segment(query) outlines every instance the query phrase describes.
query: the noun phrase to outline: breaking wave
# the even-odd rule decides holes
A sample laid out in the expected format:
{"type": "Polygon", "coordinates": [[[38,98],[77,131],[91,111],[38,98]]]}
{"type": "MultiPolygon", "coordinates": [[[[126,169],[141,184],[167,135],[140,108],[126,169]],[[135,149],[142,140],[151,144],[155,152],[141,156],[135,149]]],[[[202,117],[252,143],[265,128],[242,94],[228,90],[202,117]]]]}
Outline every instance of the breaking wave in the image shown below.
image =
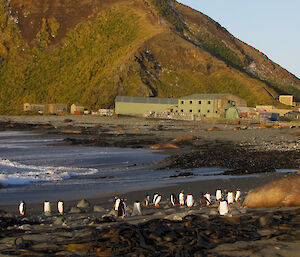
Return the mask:
{"type": "Polygon", "coordinates": [[[14,185],[23,185],[31,183],[42,182],[60,181],[74,177],[80,176],[84,176],[93,175],[100,171],[98,169],[90,168],[83,168],[67,167],[59,166],[61,167],[47,166],[43,166],[27,165],[5,159],[0,159],[0,184],[5,186],[14,185]]]}

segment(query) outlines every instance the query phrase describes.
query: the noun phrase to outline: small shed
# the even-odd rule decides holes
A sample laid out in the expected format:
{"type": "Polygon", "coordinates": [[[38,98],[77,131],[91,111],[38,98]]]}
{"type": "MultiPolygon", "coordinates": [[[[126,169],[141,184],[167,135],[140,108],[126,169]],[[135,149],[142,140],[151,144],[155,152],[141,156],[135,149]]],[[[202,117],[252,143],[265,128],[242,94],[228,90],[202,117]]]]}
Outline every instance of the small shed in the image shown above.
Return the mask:
{"type": "Polygon", "coordinates": [[[229,108],[226,111],[225,115],[226,119],[231,119],[248,118],[255,118],[259,116],[259,112],[254,108],[248,107],[235,107],[233,106],[229,108]]]}
{"type": "Polygon", "coordinates": [[[84,106],[79,104],[72,104],[70,109],[70,113],[73,114],[83,114],[84,112],[84,106]]]}

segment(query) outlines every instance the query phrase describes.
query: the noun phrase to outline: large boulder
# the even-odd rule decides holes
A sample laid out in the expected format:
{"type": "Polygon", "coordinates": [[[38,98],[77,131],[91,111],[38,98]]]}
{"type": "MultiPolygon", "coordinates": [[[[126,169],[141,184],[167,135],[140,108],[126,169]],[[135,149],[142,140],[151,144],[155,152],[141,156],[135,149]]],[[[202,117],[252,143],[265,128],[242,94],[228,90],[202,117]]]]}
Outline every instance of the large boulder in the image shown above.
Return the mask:
{"type": "Polygon", "coordinates": [[[256,189],[248,194],[243,204],[244,207],[253,208],[257,208],[280,207],[287,207],[300,206],[300,174],[298,173],[293,175],[277,180],[271,182],[256,189]]]}

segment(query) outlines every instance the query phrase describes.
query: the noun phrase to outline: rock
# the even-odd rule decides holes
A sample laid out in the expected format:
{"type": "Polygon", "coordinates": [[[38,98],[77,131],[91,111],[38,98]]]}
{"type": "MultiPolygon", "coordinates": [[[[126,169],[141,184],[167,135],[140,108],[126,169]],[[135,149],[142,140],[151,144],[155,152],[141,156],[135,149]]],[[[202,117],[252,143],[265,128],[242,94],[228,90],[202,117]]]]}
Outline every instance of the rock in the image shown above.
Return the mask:
{"type": "Polygon", "coordinates": [[[296,137],[300,136],[300,130],[298,130],[296,131],[290,135],[294,136],[298,136],[296,137]]]}
{"type": "Polygon", "coordinates": [[[161,216],[165,215],[165,212],[161,211],[157,211],[152,215],[155,216],[161,216]]]}
{"type": "Polygon", "coordinates": [[[102,217],[109,216],[113,216],[113,217],[117,216],[117,211],[113,210],[110,211],[110,212],[102,216],[102,217]]]}
{"type": "Polygon", "coordinates": [[[209,215],[218,215],[218,210],[216,209],[212,209],[209,211],[209,215]]]}
{"type": "Polygon", "coordinates": [[[268,129],[272,128],[272,126],[266,125],[262,126],[257,127],[260,129],[268,129]]]}
{"type": "Polygon", "coordinates": [[[174,213],[176,214],[171,214],[164,217],[164,219],[174,220],[178,221],[182,221],[182,220],[186,215],[186,213],[174,213]]]}
{"type": "Polygon", "coordinates": [[[63,225],[65,221],[65,218],[63,217],[58,217],[54,220],[53,224],[58,225],[63,225]]]}
{"type": "Polygon", "coordinates": [[[267,184],[256,189],[248,194],[243,204],[244,207],[252,208],[277,207],[285,207],[300,206],[300,174],[294,174],[282,179],[273,181],[267,184]]]}
{"type": "Polygon", "coordinates": [[[206,130],[208,131],[221,131],[221,129],[217,127],[211,127],[206,130]]]}
{"type": "Polygon", "coordinates": [[[69,213],[74,214],[83,213],[83,212],[80,208],[76,207],[71,207],[70,211],[69,212],[69,213]]]}
{"type": "Polygon", "coordinates": [[[28,224],[23,224],[25,225],[22,225],[18,227],[20,230],[24,230],[28,231],[32,230],[32,226],[28,224]]]}
{"type": "Polygon", "coordinates": [[[259,219],[259,225],[260,223],[261,227],[265,227],[270,225],[272,222],[272,218],[269,216],[261,216],[259,219]]]}
{"type": "Polygon", "coordinates": [[[83,199],[79,201],[77,205],[78,208],[84,208],[85,209],[90,208],[90,202],[85,199],[83,199]]]}
{"type": "Polygon", "coordinates": [[[179,142],[192,141],[197,139],[197,137],[195,136],[188,135],[184,136],[178,137],[172,140],[172,142],[179,142]]]}
{"type": "Polygon", "coordinates": [[[64,130],[59,131],[64,134],[80,134],[83,132],[79,130],[64,129],[64,130]]]}
{"type": "Polygon", "coordinates": [[[102,207],[98,205],[95,205],[93,208],[93,212],[105,212],[105,208],[102,207]]]}
{"type": "Polygon", "coordinates": [[[151,151],[152,150],[167,149],[179,149],[180,147],[174,144],[170,143],[159,143],[161,144],[157,144],[150,146],[151,151]]]}

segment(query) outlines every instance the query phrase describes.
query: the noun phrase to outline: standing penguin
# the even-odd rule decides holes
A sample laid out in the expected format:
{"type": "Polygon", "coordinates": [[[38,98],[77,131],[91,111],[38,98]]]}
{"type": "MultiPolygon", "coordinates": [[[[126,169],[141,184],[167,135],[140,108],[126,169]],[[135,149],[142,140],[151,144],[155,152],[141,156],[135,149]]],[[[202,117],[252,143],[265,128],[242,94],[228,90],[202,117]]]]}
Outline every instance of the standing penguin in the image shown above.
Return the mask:
{"type": "Polygon", "coordinates": [[[19,212],[21,216],[24,216],[26,211],[26,205],[24,201],[22,200],[21,199],[19,206],[19,212]]]}
{"type": "Polygon", "coordinates": [[[217,201],[221,200],[222,196],[222,192],[219,188],[216,192],[216,201],[217,201]]]}
{"type": "Polygon", "coordinates": [[[228,204],[232,204],[234,201],[234,196],[233,192],[229,191],[227,195],[227,198],[228,204]]]}
{"type": "Polygon", "coordinates": [[[117,209],[118,213],[118,217],[121,217],[123,219],[125,217],[126,213],[126,205],[124,200],[122,199],[121,198],[118,206],[118,211],[117,209]]]}
{"type": "Polygon", "coordinates": [[[50,216],[51,214],[51,206],[49,201],[44,201],[44,213],[46,216],[50,216]]]}
{"type": "Polygon", "coordinates": [[[115,196],[114,209],[116,211],[118,211],[119,206],[120,202],[120,198],[116,197],[115,196]]]}
{"type": "Polygon", "coordinates": [[[189,194],[187,194],[186,201],[187,207],[191,207],[195,204],[194,203],[193,195],[189,194]]]}
{"type": "Polygon", "coordinates": [[[204,196],[207,200],[207,205],[210,205],[211,203],[211,197],[210,193],[207,192],[204,196]]]}
{"type": "Polygon", "coordinates": [[[63,215],[64,211],[64,204],[62,200],[59,200],[57,204],[58,212],[60,215],[63,215]]]}
{"type": "Polygon", "coordinates": [[[177,202],[175,194],[173,192],[170,196],[170,200],[172,205],[175,206],[176,204],[176,200],[177,202]]]}
{"type": "MultiPolygon", "coordinates": [[[[205,207],[209,205],[210,203],[210,201],[211,200],[207,199],[206,195],[208,194],[203,195],[203,193],[201,193],[200,201],[200,205],[201,207],[205,207]]],[[[210,199],[210,194],[209,197],[210,199]]]]}
{"type": "Polygon", "coordinates": [[[141,210],[141,205],[139,201],[135,201],[137,202],[134,202],[132,214],[132,216],[140,216],[142,215],[141,210]]]}
{"type": "Polygon", "coordinates": [[[153,203],[155,206],[156,198],[160,195],[158,193],[155,193],[153,197],[153,203]]]}
{"type": "Polygon", "coordinates": [[[162,198],[162,195],[158,194],[156,198],[155,197],[155,202],[154,203],[155,207],[159,207],[159,204],[162,198]]]}
{"type": "Polygon", "coordinates": [[[225,199],[221,199],[219,205],[218,210],[220,215],[223,216],[229,213],[230,209],[226,200],[225,199]]]}
{"type": "Polygon", "coordinates": [[[149,194],[147,194],[144,201],[145,201],[145,206],[149,206],[150,198],[149,194]]]}
{"type": "Polygon", "coordinates": [[[239,188],[236,192],[235,201],[238,202],[240,198],[241,194],[241,192],[239,188]]]}
{"type": "Polygon", "coordinates": [[[179,203],[181,206],[185,205],[184,192],[183,190],[182,190],[179,195],[179,203]]]}

